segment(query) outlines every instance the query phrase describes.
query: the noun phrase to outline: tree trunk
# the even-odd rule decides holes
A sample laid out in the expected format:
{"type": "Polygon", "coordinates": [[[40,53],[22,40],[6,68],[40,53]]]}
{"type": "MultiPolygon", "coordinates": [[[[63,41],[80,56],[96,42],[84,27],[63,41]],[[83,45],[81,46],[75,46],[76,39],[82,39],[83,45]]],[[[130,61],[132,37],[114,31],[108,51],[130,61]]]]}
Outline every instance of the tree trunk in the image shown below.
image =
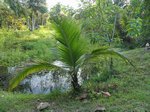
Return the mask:
{"type": "Polygon", "coordinates": [[[44,26],[44,18],[42,14],[41,17],[41,25],[44,26]]]}
{"type": "Polygon", "coordinates": [[[113,62],[113,58],[111,56],[110,61],[110,71],[111,75],[114,75],[113,62]]]}
{"type": "Polygon", "coordinates": [[[32,15],[32,19],[31,23],[32,21],[31,31],[34,31],[35,27],[35,20],[33,12],[32,15]]]}
{"type": "Polygon", "coordinates": [[[71,76],[72,77],[72,81],[71,82],[74,90],[76,91],[80,91],[80,87],[81,87],[78,82],[77,72],[73,72],[71,76]]]}
{"type": "Polygon", "coordinates": [[[31,29],[30,20],[30,18],[27,18],[27,24],[29,31],[31,29]]]}
{"type": "Polygon", "coordinates": [[[2,28],[2,20],[0,20],[0,28],[2,28]]]}

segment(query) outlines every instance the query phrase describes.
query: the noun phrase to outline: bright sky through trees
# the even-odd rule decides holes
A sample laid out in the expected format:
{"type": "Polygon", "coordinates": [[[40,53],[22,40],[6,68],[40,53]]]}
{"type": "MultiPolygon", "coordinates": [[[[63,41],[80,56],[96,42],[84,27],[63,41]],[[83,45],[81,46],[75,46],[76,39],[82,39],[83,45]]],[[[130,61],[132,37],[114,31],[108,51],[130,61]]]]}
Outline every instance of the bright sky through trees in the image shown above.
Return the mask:
{"type": "Polygon", "coordinates": [[[80,1],[81,0],[47,0],[48,7],[51,8],[58,3],[62,4],[63,5],[67,6],[67,5],[74,8],[75,9],[77,9],[79,5],[80,1]]]}

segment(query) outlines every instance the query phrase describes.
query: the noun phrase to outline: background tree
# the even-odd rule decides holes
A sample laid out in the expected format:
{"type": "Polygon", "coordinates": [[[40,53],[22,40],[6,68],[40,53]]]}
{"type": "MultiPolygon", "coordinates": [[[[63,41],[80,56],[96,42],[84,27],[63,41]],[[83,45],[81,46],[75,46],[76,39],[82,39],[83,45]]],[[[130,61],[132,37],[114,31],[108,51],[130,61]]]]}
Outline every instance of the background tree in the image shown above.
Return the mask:
{"type": "Polygon", "coordinates": [[[8,8],[7,7],[7,6],[4,2],[0,1],[0,28],[2,28],[2,26],[5,26],[7,22],[6,18],[14,13],[8,8]]]}
{"type": "Polygon", "coordinates": [[[112,36],[116,34],[114,29],[114,23],[116,16],[117,13],[119,13],[119,8],[116,6],[112,4],[112,1],[102,0],[103,1],[97,0],[94,2],[93,0],[91,3],[87,2],[83,2],[83,9],[82,7],[79,11],[79,14],[77,16],[78,18],[76,19],[80,19],[83,23],[83,28],[85,29],[86,35],[86,36],[90,38],[92,43],[98,43],[100,44],[98,45],[104,45],[102,44],[108,45],[112,40],[111,38],[116,36],[112,36]],[[102,42],[100,43],[99,42],[102,42]]]}
{"type": "Polygon", "coordinates": [[[57,4],[53,7],[51,9],[49,13],[50,15],[50,20],[55,20],[56,21],[60,19],[61,19],[62,16],[68,16],[73,17],[75,13],[75,10],[72,8],[68,6],[65,6],[59,3],[57,4]]]}
{"type": "Polygon", "coordinates": [[[39,19],[37,18],[42,17],[43,20],[43,17],[39,15],[41,14],[42,15],[48,11],[46,5],[46,0],[28,0],[27,2],[27,6],[29,10],[30,8],[30,12],[28,20],[29,19],[28,21],[30,26],[29,27],[32,32],[35,28],[36,27],[38,27],[39,23],[38,25],[38,21],[39,19]]]}
{"type": "Polygon", "coordinates": [[[44,25],[46,22],[47,16],[45,16],[48,10],[47,11],[46,0],[5,0],[5,3],[7,3],[10,9],[14,11],[15,15],[19,18],[26,18],[27,22],[26,22],[28,26],[28,28],[32,31],[36,28],[34,27],[38,28],[40,24],[41,25],[44,25]]]}
{"type": "Polygon", "coordinates": [[[21,1],[19,0],[4,0],[5,2],[6,3],[7,3],[10,9],[14,11],[14,12],[17,17],[21,17],[22,15],[26,15],[25,7],[23,7],[23,5],[21,1]]]}

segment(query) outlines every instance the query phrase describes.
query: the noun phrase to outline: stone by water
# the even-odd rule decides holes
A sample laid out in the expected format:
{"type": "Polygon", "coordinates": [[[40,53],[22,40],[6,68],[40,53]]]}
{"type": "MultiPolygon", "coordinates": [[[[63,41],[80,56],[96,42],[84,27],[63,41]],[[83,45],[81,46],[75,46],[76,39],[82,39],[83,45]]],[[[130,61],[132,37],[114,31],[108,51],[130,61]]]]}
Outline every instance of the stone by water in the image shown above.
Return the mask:
{"type": "Polygon", "coordinates": [[[70,87],[70,83],[69,76],[66,75],[64,76],[59,75],[54,73],[55,72],[49,71],[51,72],[38,74],[37,75],[35,74],[28,78],[27,78],[21,82],[21,86],[22,85],[24,89],[23,88],[23,92],[27,93],[40,94],[45,94],[49,93],[53,90],[58,89],[61,91],[65,91],[69,89],[70,87]]]}
{"type": "MultiPolygon", "coordinates": [[[[66,72],[64,72],[69,70],[65,69],[64,70],[58,71],[44,71],[36,73],[35,73],[31,75],[25,79],[20,83],[21,89],[21,91],[25,93],[42,94],[47,94],[54,90],[58,89],[59,90],[63,92],[64,91],[66,91],[70,89],[71,87],[71,79],[70,75],[66,72]]],[[[15,74],[18,68],[19,67],[9,67],[8,69],[9,73],[14,74],[15,74]]],[[[81,73],[81,69],[79,69],[78,74],[79,84],[81,85],[82,81],[83,83],[81,76],[80,77],[81,73]]],[[[62,63],[58,61],[55,61],[54,63],[56,66],[56,64],[60,66],[62,66],[62,63]]]]}

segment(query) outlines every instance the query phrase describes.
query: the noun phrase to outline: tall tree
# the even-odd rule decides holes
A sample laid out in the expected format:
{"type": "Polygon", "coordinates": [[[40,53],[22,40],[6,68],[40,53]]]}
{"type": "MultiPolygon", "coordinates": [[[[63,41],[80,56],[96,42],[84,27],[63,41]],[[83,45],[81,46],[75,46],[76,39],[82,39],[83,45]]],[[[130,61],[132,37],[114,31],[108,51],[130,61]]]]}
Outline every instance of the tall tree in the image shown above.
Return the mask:
{"type": "Polygon", "coordinates": [[[4,25],[2,24],[6,24],[6,20],[7,16],[8,16],[12,14],[12,12],[8,7],[7,9],[7,5],[2,1],[0,1],[0,28],[4,25]]]}
{"type": "Polygon", "coordinates": [[[29,16],[30,18],[31,19],[27,21],[31,23],[30,26],[31,24],[30,30],[33,31],[33,29],[34,31],[36,24],[38,28],[38,24],[35,23],[38,23],[38,20],[35,19],[39,18],[39,13],[43,14],[47,12],[48,11],[46,5],[46,0],[27,0],[27,6],[30,10],[30,12],[31,12],[29,16]]]}
{"type": "Polygon", "coordinates": [[[42,24],[44,20],[43,20],[45,16],[44,16],[47,11],[46,0],[5,0],[5,1],[8,5],[10,8],[11,9],[13,10],[17,17],[21,17],[22,16],[26,18],[27,20],[27,24],[30,30],[33,31],[35,28],[36,25],[38,27],[39,24],[43,25],[42,24]],[[41,19],[39,19],[40,17],[41,19]],[[42,21],[40,20],[42,19],[42,21]]]}
{"type": "Polygon", "coordinates": [[[108,0],[97,0],[89,2],[84,2],[89,0],[84,0],[82,6],[84,7],[80,9],[80,11],[79,16],[77,16],[83,23],[83,28],[85,29],[87,37],[89,37],[90,38],[92,43],[98,43],[100,42],[104,44],[107,44],[111,42],[111,38],[116,36],[111,36],[114,35],[115,35],[114,28],[114,22],[116,17],[116,13],[118,13],[118,7],[112,4],[112,1],[108,0]]]}
{"type": "Polygon", "coordinates": [[[12,9],[17,17],[20,17],[22,15],[26,15],[26,13],[25,8],[20,0],[4,0],[8,5],[10,8],[11,9],[12,9]]]}

